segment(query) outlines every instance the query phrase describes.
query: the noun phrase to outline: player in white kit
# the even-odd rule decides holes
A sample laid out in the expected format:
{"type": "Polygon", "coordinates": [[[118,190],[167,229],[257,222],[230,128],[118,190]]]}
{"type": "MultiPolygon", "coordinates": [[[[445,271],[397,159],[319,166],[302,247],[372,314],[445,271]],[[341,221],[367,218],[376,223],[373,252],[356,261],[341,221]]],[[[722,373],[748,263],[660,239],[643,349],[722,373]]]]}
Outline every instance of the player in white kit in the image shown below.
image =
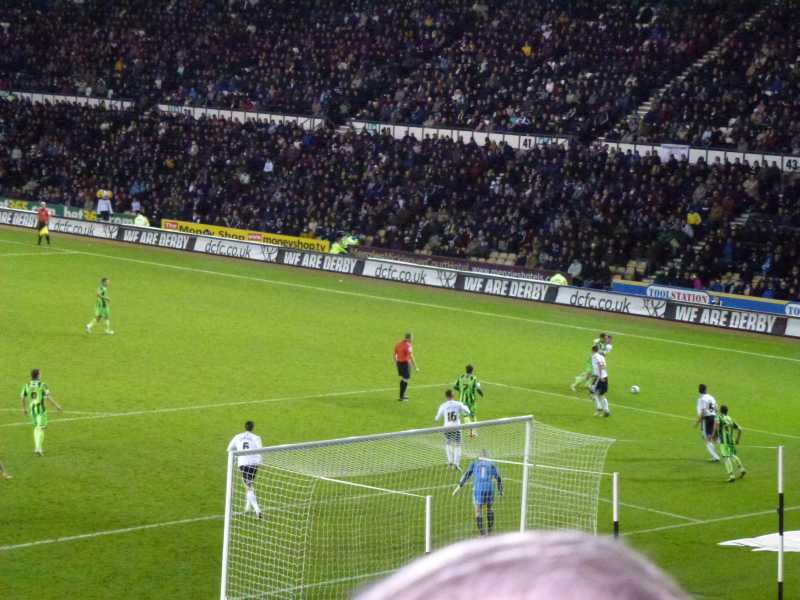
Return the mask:
{"type": "MultiPolygon", "coordinates": [[[[261,454],[250,454],[237,457],[237,464],[240,470],[243,482],[246,487],[246,501],[244,509],[245,514],[252,509],[260,520],[262,515],[253,486],[261,460],[261,454]]],[[[227,448],[228,452],[236,451],[253,450],[262,448],[261,437],[253,433],[254,421],[246,421],[245,426],[245,431],[234,436],[227,448]]]]}
{"type": "Polygon", "coordinates": [[[698,388],[699,396],[697,400],[696,409],[697,419],[694,426],[700,426],[701,436],[705,442],[707,450],[711,456],[711,462],[717,462],[721,459],[715,449],[714,442],[714,431],[717,414],[717,404],[715,398],[711,395],[707,393],[707,386],[701,383],[698,388]]]}
{"type": "Polygon", "coordinates": [[[608,401],[606,396],[608,389],[608,375],[605,356],[599,350],[599,346],[595,344],[592,348],[592,382],[591,393],[596,409],[595,416],[600,416],[609,417],[610,413],[608,401]]]}
{"type": "MultiPolygon", "coordinates": [[[[445,426],[461,425],[461,416],[470,416],[470,410],[464,403],[454,400],[452,390],[448,389],[445,393],[445,401],[440,405],[435,418],[436,421],[443,420],[445,426]]],[[[445,432],[446,444],[445,448],[448,464],[448,468],[453,468],[461,471],[460,463],[461,453],[461,429],[445,432]]]]}

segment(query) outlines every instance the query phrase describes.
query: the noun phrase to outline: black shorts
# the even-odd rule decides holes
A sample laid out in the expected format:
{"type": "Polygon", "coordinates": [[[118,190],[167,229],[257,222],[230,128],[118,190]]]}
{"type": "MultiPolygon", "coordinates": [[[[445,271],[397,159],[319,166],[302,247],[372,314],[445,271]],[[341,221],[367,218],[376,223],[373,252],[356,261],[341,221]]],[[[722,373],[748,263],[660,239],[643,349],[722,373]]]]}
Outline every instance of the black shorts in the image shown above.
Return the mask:
{"type": "Polygon", "coordinates": [[[593,389],[593,393],[600,395],[605,395],[608,390],[608,379],[598,379],[596,383],[594,384],[593,389]]]}
{"type": "Polygon", "coordinates": [[[239,467],[241,472],[242,478],[246,486],[250,487],[254,481],[256,477],[258,469],[258,465],[243,465],[239,467]]]}
{"type": "Polygon", "coordinates": [[[409,362],[402,362],[396,361],[398,375],[402,378],[408,380],[411,376],[410,371],[409,362]]]}
{"type": "Polygon", "coordinates": [[[110,217],[110,212],[108,211],[103,211],[99,212],[100,220],[105,221],[109,221],[110,217]]]}
{"type": "Polygon", "coordinates": [[[462,437],[461,430],[454,431],[450,431],[443,433],[448,443],[455,443],[460,444],[462,437]]]}
{"type": "Polygon", "coordinates": [[[702,430],[705,437],[710,438],[713,434],[716,417],[713,415],[709,415],[702,418],[702,430]]]}

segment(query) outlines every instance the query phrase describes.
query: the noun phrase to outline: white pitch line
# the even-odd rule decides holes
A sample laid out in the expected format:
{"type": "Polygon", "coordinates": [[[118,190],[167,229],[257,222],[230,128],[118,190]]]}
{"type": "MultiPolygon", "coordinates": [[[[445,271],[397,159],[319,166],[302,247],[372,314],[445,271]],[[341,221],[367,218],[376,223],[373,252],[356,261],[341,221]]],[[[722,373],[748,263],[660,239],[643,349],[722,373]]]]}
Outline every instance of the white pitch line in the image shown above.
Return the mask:
{"type": "MultiPolygon", "coordinates": [[[[50,425],[69,422],[148,415],[221,408],[281,402],[306,400],[385,392],[395,390],[396,387],[357,390],[282,397],[257,400],[250,400],[200,405],[192,405],[141,410],[115,413],[100,413],[78,417],[51,419],[50,425]]],[[[2,428],[30,425],[30,421],[0,424],[2,428]]],[[[426,384],[414,386],[415,390],[434,387],[443,387],[448,384],[426,384]]]]}
{"type": "MultiPolygon", "coordinates": [[[[111,416],[120,414],[106,411],[88,411],[68,410],[64,410],[62,414],[73,415],[71,414],[80,415],[98,415],[111,416]]],[[[22,408],[0,408],[0,411],[5,412],[20,412],[22,408]]],[[[5,426],[12,425],[13,424],[8,424],[5,426]]]]}
{"type": "MultiPolygon", "coordinates": [[[[582,398],[578,396],[526,387],[483,380],[484,384],[492,385],[509,389],[513,389],[543,395],[569,399],[581,402],[592,402],[587,398],[582,398]]],[[[612,408],[621,408],[637,412],[682,420],[695,421],[694,417],[658,411],[614,402],[610,404],[612,408]]],[[[800,436],[791,434],[767,431],[750,427],[746,427],[742,431],[749,431],[777,437],[781,437],[800,440],[800,436]]],[[[631,442],[636,440],[621,440],[627,442],[631,442]]]]}
{"type": "MultiPolygon", "coordinates": [[[[33,547],[71,542],[140,531],[223,519],[223,515],[208,515],[204,516],[169,521],[94,532],[69,536],[65,536],[15,544],[0,546],[0,552],[6,552],[33,547]]],[[[732,520],[736,520],[773,514],[774,510],[735,515],[702,520],[692,520],[688,522],[648,529],[623,532],[623,536],[628,536],[701,525],[732,520]]],[[[646,508],[627,505],[633,508],[637,508],[684,519],[691,519],[691,518],[646,508]]],[[[784,511],[792,511],[800,509],[800,506],[787,507],[784,511]]],[[[420,490],[433,488],[416,488],[420,490]]],[[[446,485],[451,488],[451,483],[446,485]]]]}
{"type": "Polygon", "coordinates": [[[65,250],[60,250],[57,252],[50,251],[38,252],[14,253],[0,253],[0,259],[12,257],[42,256],[58,256],[75,255],[79,253],[71,251],[65,250]]]}
{"type": "MultiPolygon", "coordinates": [[[[698,523],[703,520],[666,511],[651,508],[624,502],[619,502],[620,506],[653,513],[669,517],[694,523],[698,523]]],[[[599,501],[610,504],[614,501],[599,496],[599,501]]]]}
{"type": "MultiPolygon", "coordinates": [[[[33,547],[77,541],[167,527],[183,525],[214,520],[222,520],[224,515],[206,515],[208,516],[195,517],[134,526],[109,530],[103,530],[95,532],[52,538],[0,546],[0,552],[6,552],[33,547]]],[[[690,517],[675,514],[626,503],[620,503],[623,506],[690,521],[692,525],[699,521],[690,517]]],[[[408,494],[421,491],[429,491],[439,489],[452,488],[453,482],[439,485],[419,487],[403,490],[398,492],[408,494]]],[[[611,499],[599,498],[603,502],[611,503],[611,499]]],[[[518,480],[507,478],[511,481],[522,483],[518,480]]]]}
{"type": "MultiPolygon", "coordinates": [[[[640,445],[644,445],[663,446],[670,443],[662,441],[654,440],[619,439],[615,439],[615,443],[628,443],[640,445]]],[[[747,450],[756,449],[762,449],[775,450],[780,446],[768,446],[747,444],[746,446],[747,450]]],[[[678,442],[674,442],[675,445],[684,445],[684,442],[676,441],[678,442]]]]}
{"type": "Polygon", "coordinates": [[[180,525],[213,520],[221,520],[224,515],[211,515],[207,516],[183,519],[110,530],[46,539],[23,543],[0,546],[0,552],[4,552],[37,546],[68,542],[120,534],[164,527],[180,525]]]}
{"type": "MultiPolygon", "coordinates": [[[[625,502],[619,502],[620,506],[670,517],[691,522],[698,522],[701,520],[694,518],[679,514],[638,505],[625,502]]],[[[598,501],[610,504],[614,501],[610,498],[605,498],[598,495],[597,497],[598,501]]],[[[541,488],[552,489],[575,495],[575,493],[546,486],[537,485],[541,488]]],[[[521,480],[505,477],[504,480],[514,481],[521,484],[521,480]]],[[[532,486],[537,487],[536,482],[530,482],[532,486]]],[[[578,494],[576,495],[587,497],[589,494],[578,494]]],[[[500,461],[493,459],[494,462],[508,462],[506,461],[500,461]]],[[[530,465],[535,467],[540,465],[530,465]]]]}
{"type": "MultiPolygon", "coordinates": [[[[206,521],[223,519],[225,515],[208,515],[205,516],[181,519],[115,529],[40,540],[15,544],[0,546],[0,552],[4,552],[38,546],[76,541],[152,529],[196,523],[206,521]]],[[[415,491],[420,491],[444,488],[452,488],[453,483],[443,484],[444,485],[422,487],[399,493],[407,493],[415,491]]]]}
{"type": "MultiPolygon", "coordinates": [[[[622,533],[623,536],[630,536],[644,534],[688,527],[704,525],[728,521],[744,519],[761,516],[776,515],[776,508],[770,510],[734,515],[701,520],[696,522],[675,524],[645,529],[631,531],[622,533]]],[[[786,508],[783,511],[795,511],[800,509],[800,505],[786,508]]]]}
{"type": "MultiPolygon", "coordinates": [[[[474,315],[578,330],[595,332],[597,328],[575,325],[561,322],[517,316],[445,305],[350,291],[277,280],[177,265],[155,261],[136,259],[93,252],[63,250],[64,252],[165,268],[174,270],[211,275],[307,290],[317,292],[364,298],[392,303],[409,305],[474,315]]],[[[800,358],[769,354],[658,337],[611,330],[605,330],[611,334],[652,341],[758,357],[800,363],[800,358]]],[[[0,243],[21,244],[23,243],[0,239],[0,243]]]]}

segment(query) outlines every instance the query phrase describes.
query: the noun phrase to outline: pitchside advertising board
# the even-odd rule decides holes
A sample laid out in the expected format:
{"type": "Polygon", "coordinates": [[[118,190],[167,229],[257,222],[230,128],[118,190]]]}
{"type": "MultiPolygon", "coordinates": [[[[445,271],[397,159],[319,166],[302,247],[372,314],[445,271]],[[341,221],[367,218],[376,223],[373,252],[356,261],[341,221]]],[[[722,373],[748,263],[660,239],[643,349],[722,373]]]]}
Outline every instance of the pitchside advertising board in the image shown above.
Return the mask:
{"type": "MultiPolygon", "coordinates": [[[[93,221],[97,221],[99,217],[96,211],[82,208],[71,207],[63,204],[53,203],[51,202],[46,205],[51,216],[64,217],[77,220],[93,221]]],[[[0,207],[31,211],[36,211],[39,207],[39,202],[30,200],[18,199],[0,196],[0,207]]],[[[113,213],[110,217],[110,222],[116,224],[133,224],[136,215],[131,213],[113,213]]]]}
{"type": "Polygon", "coordinates": [[[624,294],[640,295],[685,303],[703,305],[713,305],[736,310],[745,310],[791,317],[800,317],[800,303],[708,291],[620,280],[612,283],[612,290],[624,294]]]}
{"type": "MultiPolygon", "coordinates": [[[[74,220],[60,217],[51,217],[50,226],[51,231],[157,247],[337,273],[485,295],[568,306],[618,314],[623,314],[779,336],[800,337],[800,319],[771,313],[733,309],[717,305],[676,301],[674,297],[635,295],[562,286],[539,281],[426,266],[384,259],[355,257],[297,250],[259,243],[169,231],[163,229],[74,220]]],[[[0,224],[34,229],[37,224],[34,212],[0,208],[0,224]]]]}

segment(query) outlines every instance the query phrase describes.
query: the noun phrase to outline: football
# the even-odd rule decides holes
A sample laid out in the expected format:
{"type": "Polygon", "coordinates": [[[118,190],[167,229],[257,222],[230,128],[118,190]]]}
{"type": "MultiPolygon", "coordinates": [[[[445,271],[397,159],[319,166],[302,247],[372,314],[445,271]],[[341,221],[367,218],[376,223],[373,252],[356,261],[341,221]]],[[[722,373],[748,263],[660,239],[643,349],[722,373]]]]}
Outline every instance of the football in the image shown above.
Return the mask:
{"type": "Polygon", "coordinates": [[[630,392],[633,394],[637,394],[641,391],[640,390],[639,386],[635,385],[633,385],[632,387],[631,385],[630,392]]]}

